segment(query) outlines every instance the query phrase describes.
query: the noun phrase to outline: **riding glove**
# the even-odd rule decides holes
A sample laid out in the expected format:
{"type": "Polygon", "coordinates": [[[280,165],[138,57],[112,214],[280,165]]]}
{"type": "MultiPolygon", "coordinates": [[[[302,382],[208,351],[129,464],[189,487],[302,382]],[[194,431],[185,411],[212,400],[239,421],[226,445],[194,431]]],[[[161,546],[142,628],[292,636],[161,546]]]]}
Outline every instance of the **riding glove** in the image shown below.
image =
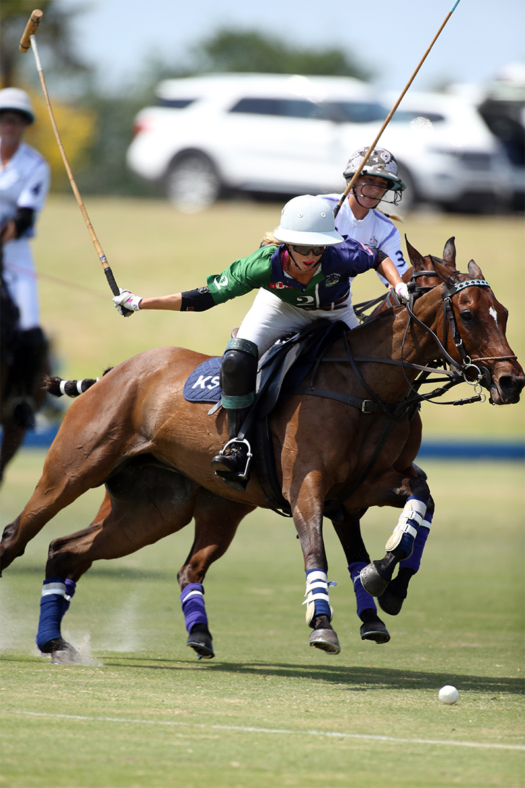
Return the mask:
{"type": "Polygon", "coordinates": [[[410,297],[407,284],[404,282],[399,282],[394,289],[396,294],[402,303],[408,303],[410,297]]]}
{"type": "Polygon", "coordinates": [[[140,304],[142,297],[135,295],[128,290],[120,288],[120,295],[112,297],[114,304],[121,315],[122,313],[121,308],[123,307],[128,310],[133,311],[140,311],[140,304]]]}

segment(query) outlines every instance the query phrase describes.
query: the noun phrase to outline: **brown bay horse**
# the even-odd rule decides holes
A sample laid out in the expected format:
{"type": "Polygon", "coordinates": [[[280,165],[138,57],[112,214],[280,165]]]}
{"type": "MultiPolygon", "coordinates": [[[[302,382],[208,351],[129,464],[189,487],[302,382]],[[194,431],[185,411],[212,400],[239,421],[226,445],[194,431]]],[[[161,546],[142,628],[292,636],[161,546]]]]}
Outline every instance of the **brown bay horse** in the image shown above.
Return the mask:
{"type": "MultiPolygon", "coordinates": [[[[395,420],[390,417],[397,404],[403,403],[418,372],[417,365],[425,365],[444,356],[468,378],[477,367],[495,405],[518,403],[525,376],[505,337],[507,312],[495,297],[478,266],[472,260],[465,275],[454,270],[455,252],[448,242],[443,261],[422,256],[409,246],[414,273],[426,274],[430,283],[413,303],[413,312],[404,306],[388,310],[374,320],[342,336],[330,349],[331,362],[320,365],[315,385],[326,392],[380,402],[377,412],[364,412],[340,400],[300,393],[278,407],[272,417],[272,439],[282,494],[289,503],[304,555],[312,645],[336,654],[340,647],[330,621],[326,578],[327,564],[322,533],[325,500],[341,500],[334,525],[348,558],[362,544],[358,515],[369,506],[389,506],[404,509],[382,560],[371,563],[362,574],[365,586],[374,596],[385,593],[396,565],[411,552],[414,536],[431,501],[428,485],[412,468],[420,443],[420,421],[410,423],[407,408],[398,409],[395,420]],[[347,350],[362,361],[352,365],[347,350]],[[367,467],[366,477],[356,484],[367,467]],[[382,442],[378,456],[374,448],[382,442]]],[[[225,443],[227,432],[225,413],[208,416],[208,405],[188,403],[182,396],[183,383],[205,356],[178,348],[157,348],[123,362],[86,391],[68,411],[46,458],[41,479],[21,515],[5,528],[0,547],[0,569],[7,568],[48,521],[90,488],[106,485],[106,497],[92,524],[84,530],[51,542],[46,570],[47,600],[60,602],[42,611],[38,647],[53,654],[69,647],[58,634],[69,591],[95,560],[122,557],[177,531],[195,519],[195,542],[178,578],[189,605],[200,603],[198,590],[210,565],[226,551],[242,519],[256,507],[266,507],[266,496],[255,473],[244,493],[230,489],[211,471],[210,460],[225,443]]],[[[213,655],[208,628],[198,623],[193,645],[204,657],[213,655]]]]}

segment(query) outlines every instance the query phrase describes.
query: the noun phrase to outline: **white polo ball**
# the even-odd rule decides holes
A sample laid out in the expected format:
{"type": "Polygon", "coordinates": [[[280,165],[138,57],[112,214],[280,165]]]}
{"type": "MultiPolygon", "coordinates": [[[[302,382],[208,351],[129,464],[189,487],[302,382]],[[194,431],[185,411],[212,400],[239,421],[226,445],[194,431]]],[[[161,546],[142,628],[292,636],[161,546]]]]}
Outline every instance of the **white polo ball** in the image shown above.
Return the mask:
{"type": "Polygon", "coordinates": [[[457,689],[453,686],[449,685],[444,685],[439,691],[439,700],[443,703],[448,705],[452,705],[456,703],[459,697],[459,693],[457,689]]]}

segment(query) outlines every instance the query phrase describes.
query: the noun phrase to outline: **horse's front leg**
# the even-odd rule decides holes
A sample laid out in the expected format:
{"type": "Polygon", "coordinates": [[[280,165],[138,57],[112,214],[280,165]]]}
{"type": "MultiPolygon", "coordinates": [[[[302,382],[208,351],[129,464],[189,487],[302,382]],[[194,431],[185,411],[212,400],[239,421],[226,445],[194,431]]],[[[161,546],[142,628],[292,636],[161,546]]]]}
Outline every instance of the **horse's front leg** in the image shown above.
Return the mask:
{"type": "Polygon", "coordinates": [[[329,600],[329,585],[327,577],[328,567],[324,545],[322,530],[325,486],[322,482],[321,474],[311,471],[298,485],[295,495],[292,488],[290,499],[295,525],[300,541],[305,563],[306,585],[305,601],[306,607],[306,622],[313,630],[309,638],[310,645],[332,654],[340,653],[340,646],[337,636],[330,623],[333,613],[329,600]]]}
{"type": "MultiPolygon", "coordinates": [[[[383,598],[385,602],[385,611],[395,615],[402,609],[400,604],[397,610],[395,604],[391,605],[392,610],[388,610],[389,604],[388,595],[385,594],[392,578],[396,566],[402,561],[411,577],[414,571],[408,564],[409,560],[413,554],[415,545],[419,544],[421,554],[424,542],[417,538],[424,521],[426,526],[425,541],[430,525],[433,508],[433,503],[428,485],[425,478],[419,477],[404,479],[401,487],[396,491],[396,495],[406,495],[406,501],[402,512],[392,535],[386,543],[386,556],[379,561],[374,561],[364,568],[360,574],[363,587],[371,595],[383,598]]],[[[403,577],[398,584],[400,588],[409,584],[407,578],[403,577]]],[[[400,593],[401,601],[406,595],[406,586],[403,597],[400,593]]]]}

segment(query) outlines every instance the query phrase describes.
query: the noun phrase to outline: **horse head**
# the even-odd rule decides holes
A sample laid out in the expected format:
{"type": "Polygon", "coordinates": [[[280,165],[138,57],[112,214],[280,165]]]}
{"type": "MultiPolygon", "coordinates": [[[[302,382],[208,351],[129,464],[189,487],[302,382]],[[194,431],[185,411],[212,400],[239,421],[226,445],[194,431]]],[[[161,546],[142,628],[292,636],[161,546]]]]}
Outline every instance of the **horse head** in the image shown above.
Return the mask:
{"type": "Polygon", "coordinates": [[[480,383],[490,390],[492,404],[510,404],[518,402],[525,383],[525,375],[506,339],[507,310],[497,299],[485,279],[479,266],[472,260],[468,263],[468,275],[456,270],[456,252],[453,237],[446,242],[442,260],[432,256],[423,257],[407,240],[408,253],[413,266],[412,277],[421,289],[436,288],[436,276],[441,284],[442,296],[444,306],[442,331],[443,344],[452,358],[461,365],[469,379],[472,372],[480,371],[480,383]]]}

